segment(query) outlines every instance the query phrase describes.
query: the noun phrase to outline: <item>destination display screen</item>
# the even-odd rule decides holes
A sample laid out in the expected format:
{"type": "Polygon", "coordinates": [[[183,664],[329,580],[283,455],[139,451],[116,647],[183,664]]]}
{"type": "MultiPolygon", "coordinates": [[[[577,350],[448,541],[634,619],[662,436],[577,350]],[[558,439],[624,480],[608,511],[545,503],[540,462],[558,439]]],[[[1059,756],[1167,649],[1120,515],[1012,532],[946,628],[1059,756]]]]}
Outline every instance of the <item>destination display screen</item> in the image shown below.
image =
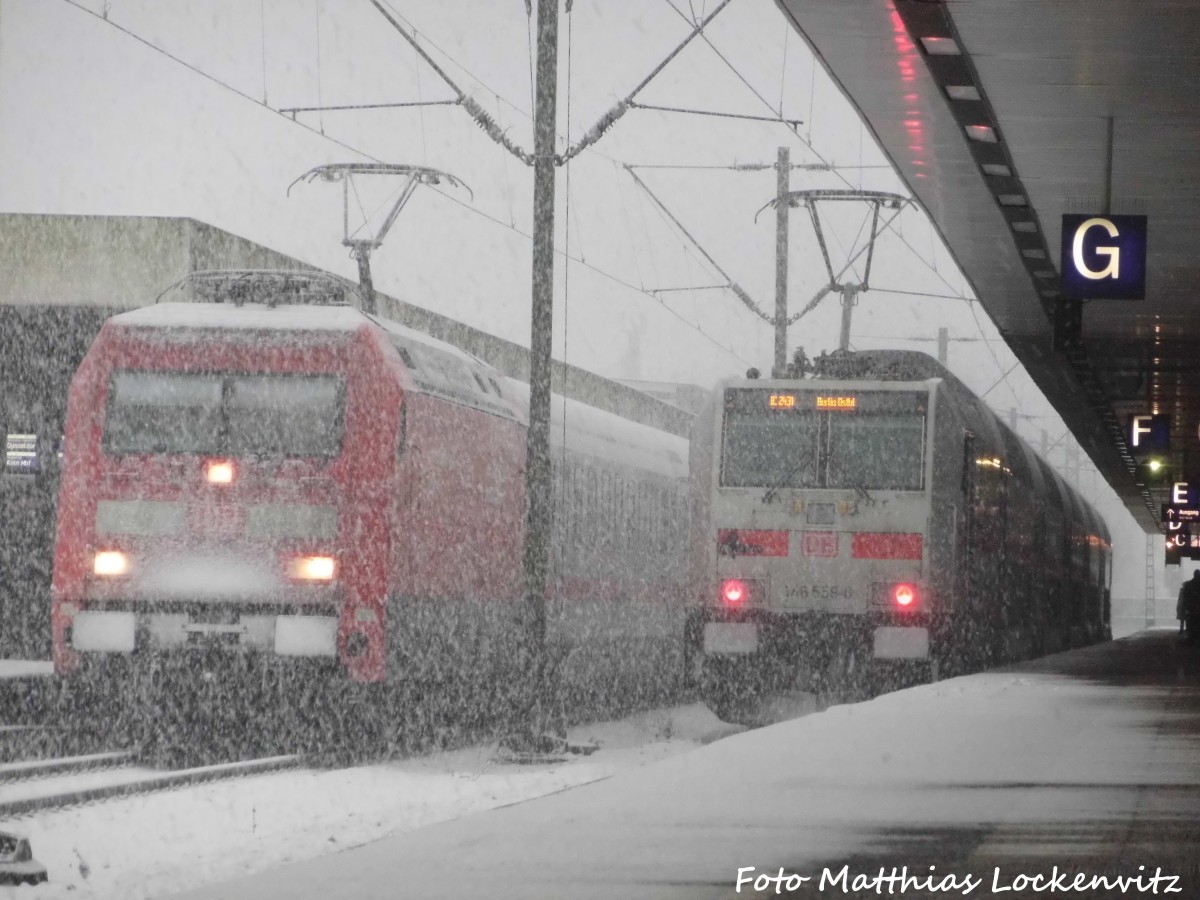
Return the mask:
{"type": "Polygon", "coordinates": [[[5,439],[3,472],[11,474],[36,474],[39,468],[38,451],[38,438],[36,434],[8,433],[5,439]]]}
{"type": "Polygon", "coordinates": [[[928,394],[903,391],[839,391],[756,389],[734,388],[725,391],[725,409],[736,414],[785,413],[837,412],[860,413],[925,413],[928,402],[928,394]]]}
{"type": "Polygon", "coordinates": [[[720,482],[723,487],[806,488],[852,488],[902,490],[923,490],[925,479],[927,409],[930,398],[928,392],[867,390],[861,391],[810,388],[784,389],[761,388],[727,388],[724,397],[720,482]]]}
{"type": "Polygon", "coordinates": [[[846,396],[816,396],[816,409],[844,410],[853,410],[857,408],[857,397],[852,395],[846,396]]]}

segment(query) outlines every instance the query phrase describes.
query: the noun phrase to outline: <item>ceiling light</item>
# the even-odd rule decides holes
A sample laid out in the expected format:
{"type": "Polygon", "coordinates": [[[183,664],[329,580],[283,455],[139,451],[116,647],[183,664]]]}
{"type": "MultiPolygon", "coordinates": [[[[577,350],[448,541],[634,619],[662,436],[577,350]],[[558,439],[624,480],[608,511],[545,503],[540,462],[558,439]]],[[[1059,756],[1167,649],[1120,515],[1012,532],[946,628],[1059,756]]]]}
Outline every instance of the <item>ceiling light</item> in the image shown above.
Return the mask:
{"type": "Polygon", "coordinates": [[[1009,166],[1004,164],[985,163],[981,167],[984,173],[989,175],[1007,177],[1012,177],[1013,173],[1009,166]]]}
{"type": "Polygon", "coordinates": [[[1058,273],[1055,270],[1051,269],[1049,270],[1038,270],[1033,273],[1036,277],[1043,279],[1049,279],[1056,278],[1058,273]]]}
{"type": "Polygon", "coordinates": [[[990,143],[998,143],[998,138],[994,130],[991,126],[982,124],[964,125],[967,136],[974,141],[990,143]]]}
{"type": "Polygon", "coordinates": [[[973,85],[946,85],[945,90],[950,99],[955,100],[981,101],[982,97],[978,89],[973,85]]]}
{"type": "Polygon", "coordinates": [[[926,52],[931,55],[961,55],[961,49],[953,38],[945,37],[925,37],[920,39],[923,46],[926,52]]]}
{"type": "Polygon", "coordinates": [[[1046,259],[1046,254],[1045,250],[1037,248],[1029,248],[1021,250],[1021,252],[1024,257],[1028,259],[1046,259]]]}
{"type": "Polygon", "coordinates": [[[1026,197],[1022,194],[999,194],[996,199],[1002,206],[1017,207],[1023,207],[1027,205],[1026,197]]]}
{"type": "Polygon", "coordinates": [[[1038,228],[1037,223],[1033,220],[1014,220],[1011,224],[1012,231],[1023,233],[1038,233],[1038,228]]]}

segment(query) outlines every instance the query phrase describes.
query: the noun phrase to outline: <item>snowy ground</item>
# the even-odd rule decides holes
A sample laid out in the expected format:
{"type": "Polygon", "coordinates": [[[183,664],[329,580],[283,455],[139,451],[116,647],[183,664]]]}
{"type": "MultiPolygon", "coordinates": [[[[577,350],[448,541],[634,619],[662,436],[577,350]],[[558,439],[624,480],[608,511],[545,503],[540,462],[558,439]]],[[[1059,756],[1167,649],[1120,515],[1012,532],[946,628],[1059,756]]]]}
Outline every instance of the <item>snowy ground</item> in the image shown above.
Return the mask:
{"type": "MultiPolygon", "coordinates": [[[[701,704],[645,712],[625,720],[580,727],[571,733],[572,740],[598,742],[600,751],[551,766],[497,765],[491,761],[492,747],[474,748],[384,764],[341,770],[299,771],[247,778],[37,815],[0,826],[29,836],[37,859],[49,868],[51,883],[34,888],[0,888],[0,897],[138,900],[234,878],[287,862],[324,856],[400,832],[559,791],[689,751],[740,729],[720,723],[701,704]]],[[[111,773],[90,773],[89,778],[113,778],[111,773]]],[[[20,786],[0,786],[0,796],[20,786]]]]}
{"type": "MultiPolygon", "coordinates": [[[[850,878],[891,865],[978,882],[972,891],[944,889],[933,896],[1024,897],[1049,893],[1007,890],[1018,876],[1051,875],[1053,867],[1088,878],[1162,874],[1182,881],[1157,884],[1157,894],[1198,897],[1200,745],[1200,649],[1180,646],[1171,632],[1154,632],[1028,664],[919,687],[737,735],[650,765],[626,766],[612,778],[527,802],[464,816],[350,850],[192,892],[189,900],[303,900],[342,896],[365,900],[447,896],[554,900],[660,900],[745,897],[734,892],[739,869],[810,878],[795,897],[817,897],[818,878],[847,864],[850,878]]],[[[925,892],[887,888],[849,893],[827,885],[827,896],[930,896],[925,892]]],[[[1128,887],[1069,896],[1131,897],[1151,892],[1128,887]]],[[[554,779],[565,788],[574,772],[568,767],[556,773],[528,773],[530,779],[554,779]]]]}

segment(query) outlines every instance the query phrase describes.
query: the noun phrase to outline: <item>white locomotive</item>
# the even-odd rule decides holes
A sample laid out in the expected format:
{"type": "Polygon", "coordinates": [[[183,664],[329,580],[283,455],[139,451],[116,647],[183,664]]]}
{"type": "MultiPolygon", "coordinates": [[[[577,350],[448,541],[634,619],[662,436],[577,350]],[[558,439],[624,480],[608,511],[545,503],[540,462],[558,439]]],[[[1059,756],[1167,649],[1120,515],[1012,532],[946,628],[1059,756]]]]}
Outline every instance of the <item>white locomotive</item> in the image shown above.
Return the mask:
{"type": "Polygon", "coordinates": [[[692,561],[697,577],[687,626],[688,651],[708,705],[725,720],[744,720],[757,694],[794,689],[835,697],[863,696],[915,679],[933,679],[1097,641],[1109,635],[1110,541],[1103,519],[980,400],[940,364],[924,354],[900,350],[836,355],[822,360],[815,378],[739,379],[723,382],[694,426],[691,448],[692,561]]]}

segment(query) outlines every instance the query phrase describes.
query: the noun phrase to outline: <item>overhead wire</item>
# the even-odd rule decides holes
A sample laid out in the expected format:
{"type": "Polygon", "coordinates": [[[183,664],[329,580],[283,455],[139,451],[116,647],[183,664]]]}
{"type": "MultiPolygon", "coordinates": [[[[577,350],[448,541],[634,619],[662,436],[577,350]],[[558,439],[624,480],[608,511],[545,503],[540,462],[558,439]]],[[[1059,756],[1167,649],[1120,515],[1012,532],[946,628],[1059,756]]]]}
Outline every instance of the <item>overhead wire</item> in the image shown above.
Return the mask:
{"type": "MultiPolygon", "coordinates": [[[[968,301],[968,306],[981,336],[985,335],[984,329],[976,313],[974,301],[968,301]]],[[[1003,366],[989,342],[985,342],[985,346],[992,357],[998,370],[1002,370],[1003,366]]],[[[1004,372],[1000,379],[1000,383],[1006,381],[1008,376],[1016,366],[1015,365],[1004,372]]],[[[1015,399],[1017,399],[1015,390],[1014,391],[1010,383],[1009,389],[1015,399]]]]}
{"type": "MultiPolygon", "coordinates": [[[[428,166],[428,153],[424,115],[424,110],[423,105],[417,107],[421,133],[422,149],[422,163],[428,166]]],[[[414,64],[413,69],[416,83],[418,98],[418,103],[423,103],[420,69],[421,68],[419,59],[414,59],[414,64]]],[[[418,56],[414,48],[414,57],[418,56]]]]}
{"type": "MultiPolygon", "coordinates": [[[[78,0],[60,0],[64,3],[111,27],[151,50],[224,90],[262,109],[280,117],[284,121],[295,127],[302,129],[369,161],[379,162],[383,160],[343,140],[284,114],[229,83],[185,60],[150,40],[86,7],[78,0]]],[[[677,319],[699,334],[716,348],[744,365],[749,365],[749,361],[708,333],[697,324],[687,320],[644,289],[584,260],[575,261],[607,280],[651,299],[677,319]]],[[[435,186],[434,191],[453,203],[493,223],[531,240],[531,236],[512,223],[506,223],[483,210],[470,205],[435,186]]]]}
{"type": "MultiPolygon", "coordinates": [[[[769,110],[776,112],[770,103],[741,73],[734,64],[725,57],[706,34],[701,34],[702,39],[726,66],[754,95],[769,110]]],[[[796,129],[788,128],[789,133],[793,134],[809,151],[829,167],[847,187],[854,188],[854,183],[845,177],[838,168],[833,167],[811,143],[812,100],[810,97],[809,134],[811,139],[806,139],[800,135],[796,129]]],[[[890,219],[886,229],[894,232],[904,245],[949,288],[954,291],[954,286],[942,276],[940,272],[913,247],[904,236],[891,227],[890,219]]],[[[687,17],[675,4],[674,0],[665,0],[668,6],[678,15],[686,21],[687,17]]],[[[814,59],[814,76],[811,82],[815,93],[815,56],[814,59]]]]}
{"type": "MultiPolygon", "coordinates": [[[[750,362],[706,332],[697,324],[689,321],[667,306],[647,290],[582,259],[574,259],[576,263],[594,272],[604,279],[650,298],[684,324],[701,335],[708,341],[727,355],[732,357],[745,365],[750,365],[750,362]]],[[[531,240],[532,236],[518,227],[504,222],[484,210],[469,205],[464,201],[436,186],[432,186],[432,190],[447,200],[521,236],[531,240]]],[[[556,254],[564,255],[562,250],[555,249],[556,254]]]]}
{"type": "Polygon", "coordinates": [[[642,290],[645,290],[645,279],[640,266],[640,261],[637,249],[637,244],[633,238],[633,225],[622,185],[623,179],[618,168],[618,164],[615,160],[611,161],[617,186],[618,195],[626,221],[625,233],[630,245],[630,249],[638,275],[642,290]]]}
{"type": "MultiPolygon", "coordinates": [[[[769,111],[776,112],[769,101],[741,74],[740,70],[724,56],[707,35],[702,33],[701,38],[725,65],[750,91],[769,111]]],[[[800,135],[797,129],[790,127],[786,129],[823,163],[829,164],[821,153],[814,148],[811,143],[800,135]]],[[[674,0],[665,0],[668,6],[678,15],[687,22],[687,17],[675,4],[674,0]]],[[[854,187],[853,183],[838,173],[839,177],[847,187],[854,187]]]]}
{"type": "Polygon", "coordinates": [[[267,75],[265,24],[265,0],[260,0],[260,27],[261,49],[262,76],[263,88],[263,105],[268,104],[267,75]]]}
{"type": "Polygon", "coordinates": [[[786,70],[788,54],[788,41],[791,29],[784,29],[784,36],[783,59],[781,64],[780,83],[780,95],[778,111],[779,117],[783,119],[783,109],[786,80],[786,70]]]}
{"type": "MultiPolygon", "coordinates": [[[[314,14],[316,42],[317,84],[318,106],[323,106],[322,85],[320,20],[319,0],[314,0],[314,14]]],[[[323,111],[318,113],[318,120],[320,128],[320,132],[324,135],[324,126],[323,111]]]]}
{"type": "Polygon", "coordinates": [[[284,120],[315,135],[319,135],[340,147],[374,162],[382,162],[383,160],[366,153],[342,140],[326,134],[320,130],[290,117],[227,82],[222,80],[114,21],[86,7],[78,0],[60,0],[64,3],[100,21],[155,52],[169,59],[204,79],[237,96],[257,106],[278,116],[284,120]]]}

